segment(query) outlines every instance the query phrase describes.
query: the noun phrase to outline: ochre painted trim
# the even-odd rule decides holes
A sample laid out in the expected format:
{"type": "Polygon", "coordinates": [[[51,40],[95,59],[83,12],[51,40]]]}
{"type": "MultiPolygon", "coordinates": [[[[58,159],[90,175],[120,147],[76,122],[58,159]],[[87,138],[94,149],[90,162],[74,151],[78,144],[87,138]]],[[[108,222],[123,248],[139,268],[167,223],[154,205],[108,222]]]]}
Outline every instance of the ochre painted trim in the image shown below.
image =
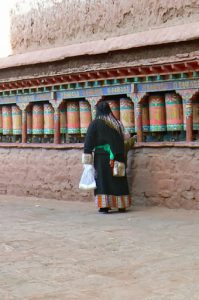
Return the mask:
{"type": "Polygon", "coordinates": [[[60,144],[46,144],[40,143],[42,144],[32,143],[0,143],[0,148],[15,148],[22,149],[20,148],[26,149],[24,148],[39,149],[57,150],[62,150],[83,149],[84,145],[85,144],[80,143],[60,144]]]}
{"type": "MultiPolygon", "coordinates": [[[[34,149],[38,149],[59,150],[72,150],[74,149],[79,150],[83,150],[85,144],[81,143],[61,144],[48,144],[24,143],[0,143],[0,148],[14,148],[23,149],[27,148],[34,149]]],[[[199,148],[199,142],[146,142],[135,143],[134,149],[145,148],[171,148],[175,147],[180,148],[199,148]]]]}
{"type": "Polygon", "coordinates": [[[199,148],[199,142],[139,142],[141,143],[136,143],[135,148],[167,148],[171,147],[184,148],[199,148]]]}

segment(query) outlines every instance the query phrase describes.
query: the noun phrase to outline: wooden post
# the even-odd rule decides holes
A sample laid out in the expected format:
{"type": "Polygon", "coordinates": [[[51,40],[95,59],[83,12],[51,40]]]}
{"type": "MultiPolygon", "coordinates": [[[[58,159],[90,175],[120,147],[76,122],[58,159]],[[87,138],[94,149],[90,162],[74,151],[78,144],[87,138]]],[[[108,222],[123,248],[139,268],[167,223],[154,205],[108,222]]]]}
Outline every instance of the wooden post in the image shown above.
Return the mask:
{"type": "Polygon", "coordinates": [[[54,143],[56,144],[60,144],[61,139],[60,128],[60,109],[59,107],[55,107],[54,110],[54,143]]]}
{"type": "Polygon", "coordinates": [[[26,143],[27,141],[27,114],[26,110],[22,110],[22,143],[26,143]]]}
{"type": "MultiPolygon", "coordinates": [[[[61,140],[60,125],[60,106],[62,102],[62,101],[63,100],[59,101],[52,99],[53,100],[49,101],[52,105],[52,106],[54,109],[54,144],[60,144],[61,140]]],[[[53,92],[52,94],[52,98],[55,98],[55,96],[53,92]]]]}
{"type": "Polygon", "coordinates": [[[186,118],[186,140],[187,142],[191,142],[193,139],[193,107],[192,98],[193,96],[196,92],[196,90],[179,90],[181,91],[176,91],[182,98],[184,104],[185,102],[185,109],[184,113],[186,118]]]}
{"type": "Polygon", "coordinates": [[[135,109],[135,114],[137,129],[137,142],[142,142],[143,140],[143,136],[142,121],[142,108],[141,103],[137,103],[135,109]]]}
{"type": "Polygon", "coordinates": [[[27,113],[26,109],[29,104],[30,103],[19,103],[17,104],[20,109],[21,109],[22,113],[22,143],[27,143],[27,113]]]}
{"type": "Polygon", "coordinates": [[[91,110],[92,120],[94,120],[96,115],[96,110],[95,105],[103,98],[99,97],[87,97],[89,98],[85,98],[89,103],[91,107],[91,110]]]}
{"type": "Polygon", "coordinates": [[[193,139],[193,106],[192,101],[188,100],[185,105],[186,124],[186,140],[187,142],[191,142],[193,139]]]}
{"type": "Polygon", "coordinates": [[[137,92],[128,94],[126,95],[131,98],[134,104],[135,118],[135,125],[137,128],[137,142],[143,142],[143,136],[142,119],[142,100],[148,95],[145,93],[140,92],[136,93],[137,92]]]}

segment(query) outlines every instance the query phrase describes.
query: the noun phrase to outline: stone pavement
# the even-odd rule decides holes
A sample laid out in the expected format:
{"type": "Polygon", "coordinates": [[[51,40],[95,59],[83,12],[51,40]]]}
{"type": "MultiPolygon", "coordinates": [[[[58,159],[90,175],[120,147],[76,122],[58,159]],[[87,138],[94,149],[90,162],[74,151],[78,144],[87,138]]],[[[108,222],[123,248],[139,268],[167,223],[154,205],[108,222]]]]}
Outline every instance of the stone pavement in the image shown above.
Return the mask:
{"type": "Polygon", "coordinates": [[[122,214],[112,212],[107,215],[98,214],[92,202],[68,202],[43,199],[0,196],[0,300],[52,300],[102,300],[199,300],[199,211],[173,210],[155,207],[133,208],[130,212],[122,214]]]}

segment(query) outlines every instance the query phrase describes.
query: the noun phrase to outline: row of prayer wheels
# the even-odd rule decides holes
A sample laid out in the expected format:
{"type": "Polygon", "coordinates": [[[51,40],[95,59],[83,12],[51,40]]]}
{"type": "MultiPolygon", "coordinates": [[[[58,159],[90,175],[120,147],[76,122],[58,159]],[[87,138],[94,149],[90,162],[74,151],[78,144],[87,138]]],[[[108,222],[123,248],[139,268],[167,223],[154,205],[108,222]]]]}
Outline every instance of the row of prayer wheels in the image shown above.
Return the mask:
{"type": "MultiPolygon", "coordinates": [[[[148,100],[142,106],[142,112],[143,130],[146,131],[156,132],[161,131],[180,131],[186,129],[186,120],[185,105],[182,101],[181,97],[175,93],[167,93],[164,95],[153,95],[149,96],[148,100]]],[[[199,130],[199,99],[193,99],[193,130],[199,130]]]]}
{"type": "MultiPolygon", "coordinates": [[[[165,95],[156,94],[150,95],[146,101],[142,103],[142,127],[144,132],[149,132],[180,131],[186,129],[186,123],[185,104],[182,104],[182,100],[180,96],[175,93],[165,93],[165,95]]],[[[134,115],[134,106],[131,100],[123,98],[118,101],[109,101],[110,106],[112,111],[116,118],[120,119],[124,126],[125,130],[129,132],[133,132],[137,131],[134,115]]],[[[193,130],[199,130],[199,98],[193,100],[193,130]]]]}
{"type": "Polygon", "coordinates": [[[61,133],[74,134],[85,134],[90,123],[92,119],[91,118],[91,112],[90,105],[87,101],[82,100],[78,101],[67,101],[65,105],[60,110],[60,129],[61,133]]]}
{"type": "MultiPolygon", "coordinates": [[[[88,126],[91,121],[91,112],[89,103],[86,101],[67,101],[65,107],[60,109],[60,129],[61,133],[76,134],[85,134],[88,126]]],[[[51,104],[33,104],[31,108],[27,110],[27,134],[38,135],[50,135],[54,134],[54,110],[51,104]]],[[[0,132],[4,135],[21,135],[22,131],[22,115],[21,111],[17,105],[13,105],[11,106],[0,106],[0,132]]]]}
{"type": "Polygon", "coordinates": [[[15,105],[11,106],[4,106],[0,107],[0,133],[2,133],[5,135],[20,135],[22,131],[21,129],[22,125],[22,123],[21,110],[15,105]]]}
{"type": "MultiPolygon", "coordinates": [[[[50,104],[35,104],[31,109],[27,110],[27,133],[30,134],[54,134],[54,110],[50,104]]],[[[0,107],[0,132],[4,135],[22,135],[22,112],[16,104],[11,106],[4,106],[0,107]]]]}
{"type": "MultiPolygon", "coordinates": [[[[156,94],[150,95],[146,101],[142,103],[142,124],[144,133],[145,132],[178,131],[185,130],[185,108],[179,95],[172,93],[167,93],[164,95],[156,94]]],[[[85,100],[81,100],[79,101],[66,101],[60,109],[60,132],[64,134],[85,134],[92,117],[90,104],[85,100]]],[[[52,135],[54,132],[54,110],[51,104],[33,104],[31,108],[27,112],[27,133],[35,135],[52,135]]],[[[0,106],[0,132],[4,135],[21,135],[22,129],[22,114],[17,105],[0,106]]],[[[129,98],[122,98],[119,100],[108,100],[112,111],[116,118],[122,122],[126,131],[132,133],[136,131],[136,128],[134,112],[134,104],[129,98]]],[[[195,99],[193,102],[193,130],[199,130],[199,99],[195,99]]]]}
{"type": "MultiPolygon", "coordinates": [[[[60,109],[60,121],[61,133],[76,134],[85,134],[90,123],[92,118],[91,108],[89,103],[86,101],[69,101],[71,102],[66,102],[66,106],[60,109]]],[[[116,118],[121,120],[126,130],[130,132],[135,132],[134,110],[134,106],[131,100],[127,99],[121,99],[120,101],[116,100],[112,100],[108,101],[110,105],[112,111],[116,118]]]]}
{"type": "MultiPolygon", "coordinates": [[[[60,132],[63,134],[85,134],[90,123],[92,118],[91,109],[90,104],[84,100],[78,101],[69,101],[65,102],[60,109],[60,132]]],[[[51,104],[33,104],[31,108],[27,110],[27,134],[40,135],[50,135],[54,133],[54,110],[51,104]]],[[[22,131],[22,115],[21,111],[17,105],[13,105],[9,106],[0,106],[0,133],[3,133],[3,135],[21,135],[22,131]]],[[[124,123],[125,129],[131,132],[135,132],[134,114],[133,103],[128,99],[122,99],[119,101],[109,101],[112,110],[114,115],[124,123]]]]}

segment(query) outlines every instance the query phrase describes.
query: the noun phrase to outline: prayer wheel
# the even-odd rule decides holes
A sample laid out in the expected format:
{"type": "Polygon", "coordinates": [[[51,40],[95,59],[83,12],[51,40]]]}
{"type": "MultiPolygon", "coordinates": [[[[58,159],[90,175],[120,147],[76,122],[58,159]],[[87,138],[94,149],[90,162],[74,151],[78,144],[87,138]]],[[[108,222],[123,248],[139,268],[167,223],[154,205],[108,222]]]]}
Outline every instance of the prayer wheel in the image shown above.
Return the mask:
{"type": "Polygon", "coordinates": [[[120,102],[116,100],[108,100],[108,102],[110,106],[112,112],[115,117],[119,120],[120,120],[120,102]]]}
{"type": "Polygon", "coordinates": [[[80,132],[80,121],[79,106],[79,102],[77,101],[68,101],[67,104],[67,126],[68,134],[79,134],[80,132]]]}
{"type": "Polygon", "coordinates": [[[87,129],[92,119],[91,115],[91,111],[90,104],[89,105],[88,101],[81,101],[79,102],[80,112],[80,128],[81,134],[85,134],[87,131],[87,129]]]}
{"type": "Polygon", "coordinates": [[[51,104],[44,104],[44,134],[48,135],[53,134],[54,134],[54,110],[51,104]]]}
{"type": "Polygon", "coordinates": [[[3,130],[3,134],[6,135],[11,135],[12,133],[12,111],[11,106],[3,106],[2,109],[2,118],[3,130]]]}
{"type": "Polygon", "coordinates": [[[166,123],[165,104],[164,97],[160,95],[151,95],[153,96],[149,96],[149,109],[150,127],[150,131],[153,132],[157,132],[166,131],[166,123]]]}
{"type": "Polygon", "coordinates": [[[63,107],[61,107],[60,110],[60,131],[62,134],[66,134],[67,132],[67,107],[65,106],[63,107]]]}
{"type": "Polygon", "coordinates": [[[125,98],[121,98],[120,101],[120,119],[124,127],[125,131],[125,132],[129,132],[131,133],[135,132],[135,125],[134,110],[134,106],[133,102],[129,99],[125,98]]]}
{"type": "Polygon", "coordinates": [[[3,128],[2,119],[2,107],[0,107],[0,134],[4,133],[3,132],[3,128]]]}
{"type": "Polygon", "coordinates": [[[32,134],[32,109],[31,108],[27,108],[27,134],[32,134]]]}
{"type": "Polygon", "coordinates": [[[11,109],[12,109],[12,121],[13,135],[21,135],[22,131],[22,113],[18,106],[17,105],[13,105],[11,109]]]}
{"type": "Polygon", "coordinates": [[[167,131],[174,131],[183,130],[184,126],[183,121],[183,108],[182,101],[180,96],[174,93],[166,93],[165,96],[166,117],[167,129],[167,131]]]}
{"type": "Polygon", "coordinates": [[[143,132],[149,132],[150,130],[150,126],[149,111],[149,105],[148,101],[144,101],[142,104],[142,126],[143,132]]]}
{"type": "Polygon", "coordinates": [[[199,130],[199,98],[197,98],[193,100],[193,130],[199,130]]]}
{"type": "Polygon", "coordinates": [[[40,135],[44,133],[44,113],[43,104],[34,104],[32,110],[32,133],[35,135],[40,135]]]}

